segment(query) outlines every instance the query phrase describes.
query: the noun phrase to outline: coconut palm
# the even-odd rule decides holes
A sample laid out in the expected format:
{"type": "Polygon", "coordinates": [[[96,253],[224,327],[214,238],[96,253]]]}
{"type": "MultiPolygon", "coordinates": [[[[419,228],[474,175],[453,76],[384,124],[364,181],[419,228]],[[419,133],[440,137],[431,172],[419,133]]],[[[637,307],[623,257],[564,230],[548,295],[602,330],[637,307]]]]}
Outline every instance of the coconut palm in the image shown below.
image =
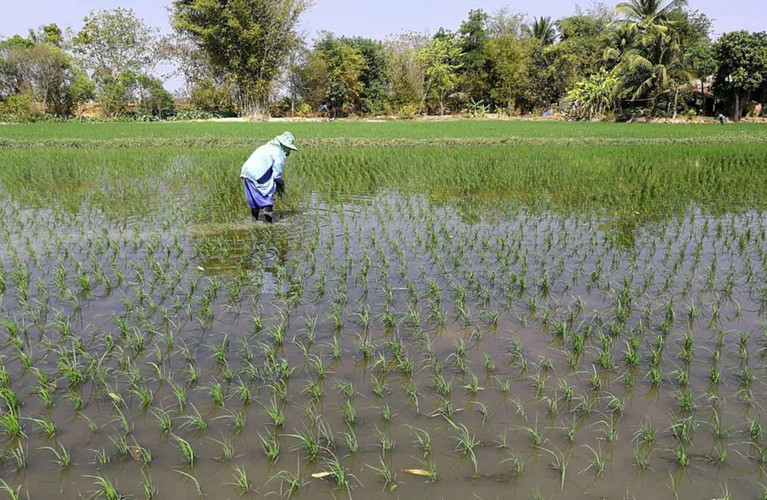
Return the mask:
{"type": "Polygon", "coordinates": [[[629,1],[619,3],[616,7],[616,12],[623,15],[628,23],[633,24],[648,30],[664,30],[670,13],[687,5],[687,0],[671,0],[663,7],[663,0],[627,0],[629,1]]]}
{"type": "Polygon", "coordinates": [[[690,82],[693,77],[689,66],[689,62],[682,50],[676,37],[659,34],[651,39],[645,38],[640,41],[640,46],[628,50],[622,54],[620,62],[616,68],[622,75],[625,82],[635,89],[632,98],[648,97],[649,101],[654,108],[661,96],[669,95],[669,110],[676,114],[676,109],[679,87],[690,82]]]}
{"type": "Polygon", "coordinates": [[[557,36],[556,28],[550,17],[545,17],[541,16],[540,18],[534,18],[532,23],[524,26],[523,29],[527,36],[540,40],[543,45],[550,45],[556,42],[557,36]]]}
{"type": "Polygon", "coordinates": [[[669,20],[669,15],[687,4],[687,0],[672,0],[664,4],[662,0],[629,0],[616,5],[616,12],[624,16],[624,20],[613,34],[613,46],[605,51],[605,59],[612,59],[615,63],[614,72],[620,75],[625,85],[633,89],[632,98],[647,97],[653,109],[662,96],[669,95],[669,104],[675,114],[679,86],[689,82],[692,78],[688,62],[681,48],[677,34],[673,31],[673,22],[669,20]]]}

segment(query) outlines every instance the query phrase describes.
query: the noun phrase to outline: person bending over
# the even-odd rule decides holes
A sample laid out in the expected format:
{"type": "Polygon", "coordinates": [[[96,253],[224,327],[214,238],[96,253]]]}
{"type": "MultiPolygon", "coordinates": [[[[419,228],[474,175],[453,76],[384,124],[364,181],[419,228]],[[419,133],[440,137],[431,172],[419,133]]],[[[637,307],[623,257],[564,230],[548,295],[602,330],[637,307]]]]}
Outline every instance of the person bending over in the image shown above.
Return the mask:
{"type": "Polygon", "coordinates": [[[274,194],[283,194],[285,185],[282,176],[286,160],[292,151],[297,151],[293,135],[289,132],[285,132],[255,150],[243,165],[240,176],[244,184],[246,199],[254,219],[258,220],[260,212],[263,209],[266,222],[271,223],[273,219],[274,194]]]}

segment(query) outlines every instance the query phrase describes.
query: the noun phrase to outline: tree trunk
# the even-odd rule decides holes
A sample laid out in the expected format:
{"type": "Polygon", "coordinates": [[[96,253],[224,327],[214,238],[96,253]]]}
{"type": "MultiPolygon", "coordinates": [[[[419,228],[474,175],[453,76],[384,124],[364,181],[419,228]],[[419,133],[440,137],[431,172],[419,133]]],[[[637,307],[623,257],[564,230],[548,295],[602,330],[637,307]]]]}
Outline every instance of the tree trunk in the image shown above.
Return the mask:
{"type": "Polygon", "coordinates": [[[735,114],[732,118],[732,122],[733,121],[738,123],[743,115],[743,108],[748,100],[748,93],[741,98],[740,92],[735,92],[735,114]]]}
{"type": "Polygon", "coordinates": [[[677,111],[678,97],[679,89],[680,88],[676,87],[674,96],[673,105],[673,119],[677,119],[677,111]]]}

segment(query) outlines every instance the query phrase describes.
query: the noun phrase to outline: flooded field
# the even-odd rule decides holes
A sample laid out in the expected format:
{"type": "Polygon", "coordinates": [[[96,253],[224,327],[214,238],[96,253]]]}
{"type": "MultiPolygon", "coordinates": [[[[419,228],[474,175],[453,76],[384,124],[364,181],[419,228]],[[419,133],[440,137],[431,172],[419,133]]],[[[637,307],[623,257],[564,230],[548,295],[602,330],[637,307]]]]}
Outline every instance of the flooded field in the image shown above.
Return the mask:
{"type": "Polygon", "coordinates": [[[105,148],[42,145],[0,148],[0,478],[9,498],[260,498],[266,496],[316,498],[763,498],[767,493],[766,381],[767,377],[767,212],[767,146],[762,140],[739,143],[537,146],[529,145],[368,145],[356,148],[316,144],[290,157],[286,173],[288,195],[277,203],[275,225],[251,222],[237,175],[248,148],[183,147],[105,148]]]}

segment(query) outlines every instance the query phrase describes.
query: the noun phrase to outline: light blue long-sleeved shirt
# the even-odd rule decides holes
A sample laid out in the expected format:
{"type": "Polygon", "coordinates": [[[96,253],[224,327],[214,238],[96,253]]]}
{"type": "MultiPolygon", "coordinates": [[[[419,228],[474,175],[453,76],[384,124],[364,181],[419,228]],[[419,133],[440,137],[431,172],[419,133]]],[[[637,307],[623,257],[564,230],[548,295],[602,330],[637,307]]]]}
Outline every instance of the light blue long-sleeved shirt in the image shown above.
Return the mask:
{"type": "Polygon", "coordinates": [[[282,148],[277,141],[273,140],[255,150],[243,165],[241,172],[241,177],[250,179],[256,186],[258,190],[263,196],[268,198],[273,196],[276,190],[275,179],[281,179],[286,159],[286,155],[282,148]],[[271,175],[268,174],[271,168],[271,175]]]}

